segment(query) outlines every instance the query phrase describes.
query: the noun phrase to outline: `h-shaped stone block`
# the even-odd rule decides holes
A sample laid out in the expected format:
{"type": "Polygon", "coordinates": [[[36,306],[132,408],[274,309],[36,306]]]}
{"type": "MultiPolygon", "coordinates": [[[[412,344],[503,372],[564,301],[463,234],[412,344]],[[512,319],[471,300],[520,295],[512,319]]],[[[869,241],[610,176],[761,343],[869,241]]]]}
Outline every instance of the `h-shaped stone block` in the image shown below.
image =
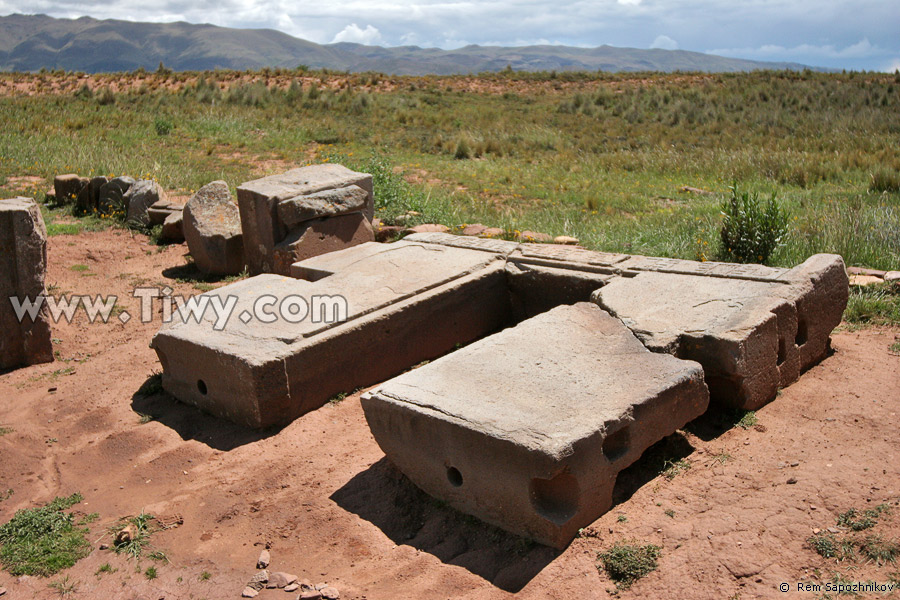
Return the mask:
{"type": "Polygon", "coordinates": [[[621,322],[590,302],[557,307],[389,381],[361,398],[367,421],[377,442],[391,461],[421,489],[464,512],[551,546],[564,547],[576,533],[610,508],[617,473],[634,462],[651,445],[705,412],[709,400],[700,364],[648,351],[621,322]]]}

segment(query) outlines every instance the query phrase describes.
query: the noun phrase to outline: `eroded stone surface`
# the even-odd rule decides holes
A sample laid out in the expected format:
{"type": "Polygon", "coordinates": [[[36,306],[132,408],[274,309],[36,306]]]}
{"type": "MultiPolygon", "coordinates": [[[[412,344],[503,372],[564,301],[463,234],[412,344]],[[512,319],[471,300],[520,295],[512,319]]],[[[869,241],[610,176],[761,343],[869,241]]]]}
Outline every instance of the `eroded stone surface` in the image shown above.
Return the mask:
{"type": "Polygon", "coordinates": [[[150,207],[161,201],[166,202],[167,197],[165,192],[157,182],[152,180],[139,180],[132,184],[128,189],[123,198],[126,210],[126,221],[136,223],[144,226],[151,224],[151,219],[149,213],[150,207]]]}
{"type": "Polygon", "coordinates": [[[343,188],[325,190],[307,195],[301,195],[281,201],[277,204],[278,215],[282,222],[288,229],[292,229],[307,221],[365,211],[369,195],[367,191],[355,185],[351,185],[343,188]]]}
{"type": "Polygon", "coordinates": [[[45,303],[34,319],[27,315],[20,321],[17,317],[12,298],[21,306],[26,300],[32,302],[45,293],[45,277],[47,262],[47,235],[40,209],[31,198],[15,198],[0,201],[0,369],[53,361],[48,311],[45,303]]]}
{"type": "Polygon", "coordinates": [[[78,210],[83,213],[89,213],[98,210],[99,206],[99,199],[100,189],[109,181],[107,177],[103,176],[98,176],[90,179],[87,185],[82,188],[78,194],[75,202],[78,210]]]}
{"type": "Polygon", "coordinates": [[[621,322],[589,302],[558,307],[389,381],[363,397],[363,406],[371,431],[388,457],[419,487],[456,508],[511,531],[562,548],[582,528],[610,508],[616,474],[637,459],[646,448],[707,410],[708,395],[699,364],[648,351],[621,322]]]}
{"type": "Polygon", "coordinates": [[[230,275],[240,273],[244,267],[243,238],[239,210],[232,200],[227,184],[223,181],[214,181],[204,186],[189,200],[184,209],[182,226],[184,236],[196,265],[203,273],[230,275]]]}
{"type": "Polygon", "coordinates": [[[251,274],[270,273],[274,271],[274,247],[288,235],[290,228],[282,222],[278,212],[278,206],[282,201],[327,190],[356,186],[367,192],[367,200],[363,212],[370,223],[374,215],[374,199],[371,175],[355,172],[337,164],[322,164],[289,170],[284,173],[255,180],[242,184],[237,191],[244,237],[246,261],[251,274]]]}
{"type": "Polygon", "coordinates": [[[622,319],[650,349],[698,361],[704,366],[708,384],[714,400],[740,409],[755,410],[774,398],[778,389],[795,381],[801,372],[826,356],[830,332],[839,324],[847,299],[847,280],[842,260],[835,255],[816,255],[794,270],[771,269],[757,265],[734,265],[735,269],[721,263],[715,263],[709,267],[684,265],[690,261],[665,262],[663,272],[643,271],[633,276],[615,278],[595,293],[594,299],[603,308],[622,319]]]}
{"type": "Polygon", "coordinates": [[[331,217],[305,221],[302,226],[288,234],[274,249],[274,272],[281,274],[291,274],[291,265],[305,259],[376,240],[372,226],[361,212],[331,217]]]}
{"type": "Polygon", "coordinates": [[[327,274],[312,282],[268,274],[229,284],[206,294],[219,296],[223,302],[230,295],[239,298],[231,319],[221,331],[214,328],[212,311],[203,322],[173,323],[162,328],[152,342],[163,364],[163,386],[177,398],[234,421],[256,427],[286,423],[326,402],[334,394],[377,383],[423,360],[436,358],[458,344],[473,341],[505,325],[510,312],[503,261],[494,254],[408,242],[385,245],[372,242],[312,259],[327,274]],[[277,303],[263,308],[277,317],[269,323],[254,318],[245,323],[238,317],[245,311],[252,314],[259,298],[288,298],[305,298],[314,315],[293,324],[280,315],[277,303]],[[318,317],[333,297],[346,298],[347,317],[343,322],[329,323],[318,317]]]}
{"type": "Polygon", "coordinates": [[[54,181],[54,193],[59,204],[67,204],[73,202],[81,190],[88,184],[89,180],[76,174],[65,174],[55,176],[54,181]]]}
{"type": "Polygon", "coordinates": [[[125,196],[130,187],[135,183],[134,179],[127,176],[122,176],[111,179],[99,187],[97,203],[97,209],[106,214],[111,214],[115,212],[120,212],[124,213],[127,209],[125,202],[125,196]]]}

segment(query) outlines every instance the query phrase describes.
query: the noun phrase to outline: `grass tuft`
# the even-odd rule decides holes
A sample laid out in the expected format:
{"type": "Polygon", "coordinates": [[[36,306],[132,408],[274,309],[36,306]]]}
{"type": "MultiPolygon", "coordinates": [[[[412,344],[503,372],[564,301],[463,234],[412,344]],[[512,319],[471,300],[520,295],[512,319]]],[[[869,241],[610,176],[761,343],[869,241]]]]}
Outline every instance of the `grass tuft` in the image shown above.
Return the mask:
{"type": "Polygon", "coordinates": [[[618,587],[625,589],[629,588],[634,582],[643,577],[657,568],[661,548],[653,544],[642,545],[626,542],[619,542],[606,552],[598,554],[598,558],[602,561],[603,568],[609,577],[616,582],[618,587]]]}
{"type": "Polygon", "coordinates": [[[75,493],[68,497],[58,497],[46,506],[18,511],[9,522],[0,527],[0,564],[14,576],[27,575],[49,576],[74,565],[77,561],[89,554],[90,545],[85,538],[88,529],[77,527],[72,515],[63,511],[82,501],[82,495],[75,493]]]}

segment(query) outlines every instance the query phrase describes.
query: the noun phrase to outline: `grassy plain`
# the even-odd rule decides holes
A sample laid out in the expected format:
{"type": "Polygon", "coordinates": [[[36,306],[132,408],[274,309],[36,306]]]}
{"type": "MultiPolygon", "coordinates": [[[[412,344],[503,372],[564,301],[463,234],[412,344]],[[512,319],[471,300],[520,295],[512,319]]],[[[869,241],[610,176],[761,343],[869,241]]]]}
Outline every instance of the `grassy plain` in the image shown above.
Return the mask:
{"type": "Polygon", "coordinates": [[[789,212],[790,228],[784,245],[772,256],[772,265],[794,265],[817,251],[841,253],[848,264],[895,270],[900,264],[900,74],[783,72],[709,75],[705,74],[504,73],[464,77],[389,77],[383,75],[274,70],[247,72],[172,73],[164,71],[86,76],[62,73],[0,74],[0,193],[28,193],[40,198],[55,173],[70,172],[154,177],[166,187],[187,194],[214,179],[225,179],[233,188],[252,177],[326,159],[375,172],[379,214],[388,224],[410,210],[417,212],[408,222],[474,223],[578,237],[588,248],[694,259],[717,258],[721,204],[732,184],[768,198],[773,192],[789,212]],[[23,190],[22,177],[38,177],[23,190]],[[682,191],[685,186],[712,193],[682,191]]]}

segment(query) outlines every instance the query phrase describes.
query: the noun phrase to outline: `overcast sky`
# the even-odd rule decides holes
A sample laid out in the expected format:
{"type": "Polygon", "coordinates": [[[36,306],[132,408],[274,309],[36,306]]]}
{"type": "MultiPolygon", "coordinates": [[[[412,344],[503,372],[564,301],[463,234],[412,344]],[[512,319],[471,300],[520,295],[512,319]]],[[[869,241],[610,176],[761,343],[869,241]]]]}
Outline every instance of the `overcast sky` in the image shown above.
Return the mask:
{"type": "Polygon", "coordinates": [[[69,17],[87,16],[142,21],[184,21],[234,27],[269,27],[319,43],[345,41],[387,46],[412,45],[450,49],[470,44],[499,45],[561,44],[592,47],[606,44],[624,47],[682,49],[750,59],[798,62],[811,65],[850,69],[889,70],[900,68],[900,0],[540,0],[323,0],[312,2],[285,0],[144,0],[138,8],[133,0],[0,0],[0,14],[22,13],[69,17]]]}

